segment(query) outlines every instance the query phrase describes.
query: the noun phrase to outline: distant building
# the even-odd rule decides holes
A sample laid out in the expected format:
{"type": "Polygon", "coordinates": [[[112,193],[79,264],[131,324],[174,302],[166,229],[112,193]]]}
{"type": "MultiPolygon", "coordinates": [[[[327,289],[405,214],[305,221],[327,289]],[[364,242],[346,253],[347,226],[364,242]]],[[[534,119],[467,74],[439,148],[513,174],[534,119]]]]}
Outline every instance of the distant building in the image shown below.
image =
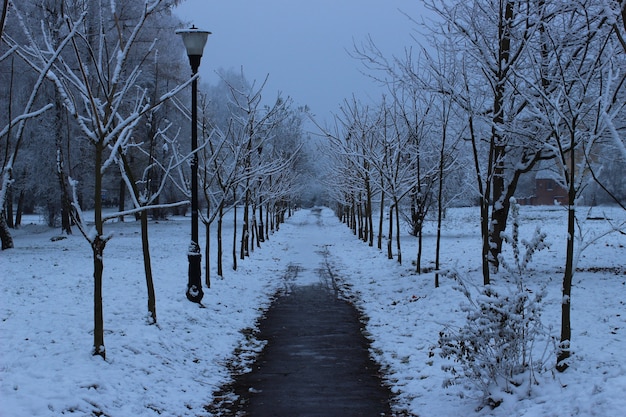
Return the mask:
{"type": "Polygon", "coordinates": [[[560,184],[554,171],[547,169],[540,169],[535,176],[535,186],[533,195],[526,197],[516,198],[517,202],[522,205],[567,205],[568,197],[567,190],[560,184]]]}

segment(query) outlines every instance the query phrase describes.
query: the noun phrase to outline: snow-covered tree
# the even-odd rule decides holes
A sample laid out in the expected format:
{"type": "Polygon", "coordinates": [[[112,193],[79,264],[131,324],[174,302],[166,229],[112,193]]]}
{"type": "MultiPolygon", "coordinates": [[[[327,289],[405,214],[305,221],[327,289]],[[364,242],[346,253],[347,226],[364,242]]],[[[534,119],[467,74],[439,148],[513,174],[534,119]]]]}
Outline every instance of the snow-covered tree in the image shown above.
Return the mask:
{"type": "MultiPolygon", "coordinates": [[[[120,28],[116,36],[107,36],[105,28],[118,21],[121,15],[114,1],[106,4],[99,2],[81,4],[84,8],[77,7],[78,19],[72,19],[70,15],[63,16],[69,32],[81,36],[71,36],[63,46],[68,50],[68,55],[56,55],[49,42],[40,42],[31,37],[28,45],[21,47],[18,52],[34,69],[49,68],[44,74],[55,86],[67,111],[76,122],[85,140],[91,147],[91,162],[93,169],[94,226],[90,227],[85,220],[78,196],[78,182],[72,179],[70,183],[73,188],[73,204],[78,215],[75,219],[79,229],[92,248],[94,269],[94,355],[105,357],[102,294],[104,251],[110,236],[104,233],[104,226],[107,220],[122,215],[148,210],[153,207],[138,202],[136,207],[124,213],[116,213],[112,216],[105,216],[103,212],[103,178],[108,169],[120,161],[121,156],[133,145],[136,128],[145,116],[182,89],[186,84],[176,88],[151,100],[148,89],[139,84],[143,60],[155,51],[155,42],[140,46],[138,40],[146,24],[155,14],[168,8],[172,3],[165,0],[148,0],[125,16],[127,24],[120,28]]],[[[132,182],[123,171],[124,181],[132,182]]]]}
{"type": "Polygon", "coordinates": [[[282,193],[278,192],[299,153],[301,136],[301,118],[296,110],[290,109],[291,99],[284,100],[279,95],[272,105],[263,104],[262,96],[265,82],[258,86],[248,83],[243,73],[222,72],[222,78],[218,85],[209,90],[201,127],[205,137],[201,181],[207,205],[206,215],[201,218],[207,230],[207,261],[208,265],[209,232],[211,223],[217,220],[217,274],[223,276],[223,254],[222,225],[224,214],[233,209],[237,221],[237,205],[243,205],[243,222],[238,254],[236,249],[237,225],[234,229],[233,244],[233,269],[237,269],[237,259],[244,259],[268,235],[263,220],[263,206],[268,214],[275,209],[275,198],[285,198],[282,193]]]}
{"type": "MultiPolygon", "coordinates": [[[[8,50],[4,51],[0,57],[0,64],[11,62],[11,80],[9,86],[7,103],[8,107],[6,124],[0,131],[0,140],[6,141],[3,146],[5,149],[1,175],[0,190],[0,207],[13,204],[12,199],[7,200],[13,180],[13,173],[18,153],[23,143],[27,121],[54,107],[52,103],[37,104],[37,99],[44,85],[47,75],[59,57],[64,48],[71,42],[76,34],[75,30],[66,31],[62,37],[57,38],[55,44],[48,44],[48,56],[46,61],[32,66],[35,75],[29,92],[19,110],[13,110],[13,78],[21,78],[16,72],[13,63],[14,54],[25,58],[24,52],[20,48],[19,39],[34,40],[33,35],[29,29],[24,23],[24,16],[13,2],[5,1],[3,5],[2,16],[2,38],[3,44],[8,46],[8,50]],[[15,19],[13,26],[18,33],[10,35],[4,32],[4,27],[7,19],[15,19]]],[[[13,241],[3,213],[0,217],[0,237],[2,241],[2,249],[13,248],[13,241]]],[[[77,23],[83,21],[81,16],[77,23]]]]}
{"type": "Polygon", "coordinates": [[[541,33],[542,38],[540,59],[544,62],[536,62],[537,73],[525,80],[533,87],[533,97],[528,97],[529,109],[543,126],[549,126],[551,134],[546,144],[556,156],[555,176],[567,192],[568,232],[562,291],[561,333],[557,369],[561,371],[567,370],[571,347],[571,301],[572,281],[581,252],[587,246],[577,208],[581,203],[582,192],[593,180],[590,171],[599,171],[603,163],[602,151],[606,149],[606,143],[616,144],[616,118],[624,116],[625,95],[621,90],[626,80],[625,52],[610,34],[615,29],[603,15],[604,3],[592,0],[586,0],[551,9],[550,19],[543,22],[541,33]]]}
{"type": "MultiPolygon", "coordinates": [[[[438,45],[462,58],[461,64],[467,76],[468,98],[461,90],[453,93],[474,101],[472,120],[474,127],[488,130],[488,150],[481,176],[483,199],[490,202],[491,210],[488,231],[489,241],[485,239],[489,263],[497,269],[501,246],[501,234],[506,228],[510,197],[514,195],[520,175],[530,170],[540,159],[553,156],[546,153],[542,141],[545,133],[528,130],[524,115],[525,101],[519,94],[519,90],[524,88],[516,76],[527,68],[528,46],[536,34],[537,23],[541,17],[534,2],[503,0],[478,0],[467,2],[430,1],[429,5],[444,22],[439,33],[446,40],[438,45]]],[[[485,275],[485,283],[490,279],[485,275]]]]}

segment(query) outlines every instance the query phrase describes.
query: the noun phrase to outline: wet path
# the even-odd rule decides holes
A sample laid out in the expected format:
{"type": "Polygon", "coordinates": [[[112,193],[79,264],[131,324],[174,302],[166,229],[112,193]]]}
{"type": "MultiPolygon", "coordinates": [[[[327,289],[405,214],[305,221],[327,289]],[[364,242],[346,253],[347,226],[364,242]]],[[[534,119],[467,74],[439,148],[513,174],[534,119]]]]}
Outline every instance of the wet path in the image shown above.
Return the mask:
{"type": "MultiPolygon", "coordinates": [[[[285,294],[275,301],[260,324],[259,339],[267,341],[265,348],[252,366],[252,372],[238,376],[231,388],[239,399],[226,410],[221,410],[217,415],[265,417],[270,416],[293,417],[301,416],[314,417],[390,416],[389,400],[390,392],[381,382],[378,367],[369,357],[367,340],[361,332],[362,325],[356,310],[351,304],[339,298],[326,259],[326,250],[317,245],[304,265],[294,263],[289,267],[285,277],[286,283],[285,294]],[[306,274],[310,275],[303,280],[307,285],[298,285],[299,277],[306,274]]],[[[311,223],[307,227],[320,229],[322,225],[318,219],[317,225],[311,223]]],[[[307,236],[308,229],[302,234],[307,236]]]]}

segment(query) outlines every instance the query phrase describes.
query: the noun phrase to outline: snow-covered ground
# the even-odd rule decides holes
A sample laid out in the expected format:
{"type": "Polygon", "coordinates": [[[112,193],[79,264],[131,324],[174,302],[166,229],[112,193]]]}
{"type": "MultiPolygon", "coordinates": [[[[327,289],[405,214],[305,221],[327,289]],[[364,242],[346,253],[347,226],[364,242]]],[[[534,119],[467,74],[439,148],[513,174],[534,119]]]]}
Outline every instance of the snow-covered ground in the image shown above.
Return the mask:
{"type": "MultiPolygon", "coordinates": [[[[51,241],[59,232],[37,224],[26,225],[14,233],[16,248],[0,254],[0,417],[77,415],[136,416],[203,416],[215,390],[229,380],[228,365],[236,348],[250,345],[246,337],[283,282],[289,264],[306,264],[307,254],[299,243],[317,228],[324,228],[328,258],[346,294],[368,316],[366,331],[373,341],[372,353],[386,371],[386,378],[397,396],[396,408],[421,416],[619,416],[626,410],[626,366],[621,359],[626,348],[626,235],[613,234],[601,239],[583,253],[575,279],[572,297],[573,355],[570,368],[563,374],[548,372],[538,376],[539,385],[533,385],[530,397],[519,393],[506,396],[500,407],[479,409],[478,393],[458,385],[444,389],[443,359],[429,354],[445,324],[462,324],[465,314],[458,308],[463,299],[450,280],[442,277],[440,288],[435,289],[433,273],[416,274],[412,264],[417,250],[415,238],[402,236],[404,264],[386,259],[386,255],[360,241],[325,208],[321,227],[310,210],[299,211],[246,260],[239,263],[238,272],[230,269],[230,229],[225,232],[227,260],[224,280],[212,275],[212,287],[205,290],[204,309],[185,300],[189,219],[176,217],[150,225],[150,242],[157,297],[158,326],[147,325],[146,296],[138,222],[113,223],[106,228],[115,235],[105,249],[104,307],[107,360],[92,356],[92,264],[90,247],[78,233],[63,240],[51,241]]],[[[560,323],[560,295],[566,232],[564,209],[522,207],[522,238],[529,238],[537,224],[547,233],[551,248],[537,254],[531,268],[530,285],[548,284],[542,321],[558,336],[560,323]]],[[[477,208],[450,209],[443,231],[442,268],[455,269],[470,280],[480,284],[480,244],[477,208]]],[[[427,224],[423,267],[434,259],[434,226],[427,224]]],[[[587,221],[586,230],[603,230],[606,226],[602,220],[587,221]]],[[[626,218],[618,209],[605,214],[614,221],[626,218]]],[[[597,207],[591,217],[605,217],[597,207]]]]}
{"type": "MultiPolygon", "coordinates": [[[[622,359],[626,343],[626,237],[615,233],[600,240],[583,252],[578,268],[586,272],[575,273],[572,294],[572,349],[574,353],[570,368],[564,373],[549,372],[537,376],[540,385],[533,385],[530,397],[521,392],[503,397],[504,402],[493,410],[486,406],[480,410],[480,393],[459,386],[443,389],[442,384],[449,375],[442,371],[443,359],[429,354],[445,324],[462,325],[466,315],[459,308],[460,303],[468,301],[454,288],[455,284],[451,279],[441,278],[441,288],[434,288],[434,273],[416,275],[408,262],[415,259],[416,245],[413,239],[403,238],[403,257],[408,261],[401,266],[373,250],[363,252],[364,243],[359,246],[339,244],[336,253],[342,276],[356,294],[358,303],[370,319],[367,328],[374,341],[372,347],[378,360],[387,370],[387,376],[398,396],[399,406],[421,416],[623,416],[626,409],[626,366],[622,359]]],[[[537,253],[531,265],[532,272],[527,282],[531,288],[539,289],[544,282],[548,284],[542,319],[544,325],[552,328],[550,333],[557,338],[560,334],[561,290],[566,242],[566,211],[561,208],[521,207],[521,238],[530,239],[537,225],[546,233],[550,248],[537,253]]],[[[482,281],[480,262],[479,213],[473,209],[451,209],[443,229],[442,268],[454,269],[471,281],[480,285],[482,281]]],[[[429,224],[425,244],[427,262],[434,259],[434,224],[429,224]]],[[[599,220],[592,220],[585,223],[590,235],[607,229],[607,225],[599,220]]],[[[624,219],[626,214],[617,210],[610,210],[605,215],[613,220],[624,219]]],[[[589,217],[605,217],[600,209],[595,209],[589,217]]],[[[550,350],[549,364],[553,367],[556,359],[550,350]]]]}

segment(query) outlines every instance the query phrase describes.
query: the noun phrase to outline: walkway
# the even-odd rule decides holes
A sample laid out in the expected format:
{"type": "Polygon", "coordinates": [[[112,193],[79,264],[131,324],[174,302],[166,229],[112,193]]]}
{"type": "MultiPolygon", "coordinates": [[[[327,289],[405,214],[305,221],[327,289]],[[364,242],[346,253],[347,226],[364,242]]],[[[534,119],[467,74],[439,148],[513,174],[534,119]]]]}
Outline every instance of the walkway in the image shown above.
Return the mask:
{"type": "Polygon", "coordinates": [[[307,241],[291,248],[286,255],[294,260],[285,275],[286,294],[278,298],[270,308],[260,326],[259,338],[268,342],[249,373],[239,376],[231,389],[240,399],[227,410],[220,410],[216,415],[264,417],[268,416],[295,417],[299,416],[314,417],[390,416],[390,391],[382,386],[378,366],[369,358],[367,341],[362,334],[358,313],[352,305],[338,298],[331,272],[326,261],[326,248],[323,243],[324,227],[320,213],[313,211],[309,218],[313,220],[301,226],[301,240],[307,241]]]}

